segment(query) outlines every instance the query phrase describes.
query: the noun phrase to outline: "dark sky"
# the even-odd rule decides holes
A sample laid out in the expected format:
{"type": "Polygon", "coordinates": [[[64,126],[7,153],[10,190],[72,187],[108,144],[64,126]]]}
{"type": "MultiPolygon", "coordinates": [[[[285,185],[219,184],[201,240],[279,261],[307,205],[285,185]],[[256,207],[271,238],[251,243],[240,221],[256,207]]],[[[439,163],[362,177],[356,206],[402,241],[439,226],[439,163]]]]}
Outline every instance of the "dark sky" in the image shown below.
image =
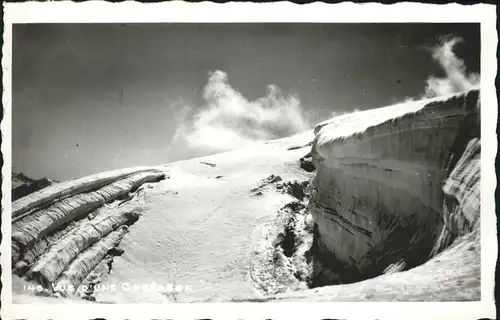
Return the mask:
{"type": "Polygon", "coordinates": [[[425,80],[431,75],[442,76],[443,72],[433,60],[428,48],[436,44],[441,36],[450,34],[465,39],[455,52],[463,59],[469,71],[479,72],[479,24],[192,24],[34,24],[18,25],[13,28],[13,171],[25,173],[33,177],[64,179],[122,167],[162,164],[183,157],[168,147],[176,128],[176,106],[187,104],[195,108],[203,103],[201,93],[210,71],[221,70],[228,74],[229,84],[250,101],[266,95],[266,85],[276,84],[284,94],[297,94],[303,108],[315,114],[320,121],[332,111],[339,112],[380,107],[422,94],[425,88],[425,80]]]}

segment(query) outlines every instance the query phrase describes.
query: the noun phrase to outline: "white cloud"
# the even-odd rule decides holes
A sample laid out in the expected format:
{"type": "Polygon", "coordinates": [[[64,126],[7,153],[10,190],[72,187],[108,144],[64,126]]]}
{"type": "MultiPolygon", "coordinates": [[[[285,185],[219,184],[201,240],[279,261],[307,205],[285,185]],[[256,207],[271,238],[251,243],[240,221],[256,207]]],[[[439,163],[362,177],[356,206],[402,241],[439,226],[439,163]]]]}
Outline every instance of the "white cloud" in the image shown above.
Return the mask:
{"type": "Polygon", "coordinates": [[[178,125],[170,149],[175,149],[175,153],[184,152],[192,156],[235,149],[258,141],[276,139],[304,131],[310,128],[309,115],[301,109],[299,100],[294,96],[283,96],[278,87],[272,85],[268,86],[268,92],[266,96],[254,101],[249,101],[239,92],[228,84],[228,78],[225,72],[217,70],[211,73],[203,91],[204,105],[197,111],[184,107],[177,117],[178,125]]]}
{"type": "Polygon", "coordinates": [[[444,41],[443,41],[432,49],[432,57],[442,67],[446,74],[446,78],[439,78],[432,76],[428,78],[425,93],[425,97],[431,97],[447,95],[465,91],[479,87],[479,74],[473,73],[466,75],[466,68],[463,61],[457,57],[453,51],[454,47],[463,41],[463,39],[455,37],[444,41]]]}

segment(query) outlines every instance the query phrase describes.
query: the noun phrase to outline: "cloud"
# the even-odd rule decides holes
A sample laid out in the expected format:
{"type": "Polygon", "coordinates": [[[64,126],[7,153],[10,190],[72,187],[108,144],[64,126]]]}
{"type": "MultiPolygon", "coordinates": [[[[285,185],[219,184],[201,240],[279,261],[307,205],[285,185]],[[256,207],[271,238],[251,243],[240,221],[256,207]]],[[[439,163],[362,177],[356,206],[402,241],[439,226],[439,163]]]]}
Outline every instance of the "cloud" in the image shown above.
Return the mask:
{"type": "Polygon", "coordinates": [[[175,149],[176,154],[182,150],[190,156],[232,150],[258,141],[275,139],[289,136],[307,130],[311,127],[309,119],[310,115],[303,110],[298,99],[292,95],[284,97],[278,87],[272,84],[267,87],[267,95],[254,101],[249,101],[239,92],[229,85],[227,73],[217,70],[210,74],[208,81],[203,90],[203,96],[204,104],[196,111],[185,105],[177,115],[177,128],[171,144],[171,150],[175,149]]]}
{"type": "Polygon", "coordinates": [[[453,50],[456,45],[463,42],[462,38],[454,37],[452,38],[444,39],[437,45],[431,49],[433,59],[442,67],[446,74],[446,78],[439,78],[432,76],[428,78],[424,97],[428,98],[433,97],[453,94],[479,87],[479,74],[475,73],[466,74],[466,68],[463,61],[454,54],[453,50]]]}

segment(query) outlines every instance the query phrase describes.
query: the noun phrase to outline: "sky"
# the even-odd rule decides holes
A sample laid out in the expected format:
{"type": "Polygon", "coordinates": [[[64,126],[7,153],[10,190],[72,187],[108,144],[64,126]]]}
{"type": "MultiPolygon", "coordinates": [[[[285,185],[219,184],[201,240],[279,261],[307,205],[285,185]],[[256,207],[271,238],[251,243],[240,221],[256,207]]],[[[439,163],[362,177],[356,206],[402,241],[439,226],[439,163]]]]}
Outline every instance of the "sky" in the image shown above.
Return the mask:
{"type": "Polygon", "coordinates": [[[234,149],[259,141],[280,138],[313,128],[316,123],[343,113],[380,107],[428,95],[438,95],[461,90],[478,83],[480,47],[480,24],[175,24],[16,24],[13,28],[12,79],[12,172],[22,172],[33,178],[45,177],[63,180],[109,170],[140,165],[155,165],[234,149]]]}

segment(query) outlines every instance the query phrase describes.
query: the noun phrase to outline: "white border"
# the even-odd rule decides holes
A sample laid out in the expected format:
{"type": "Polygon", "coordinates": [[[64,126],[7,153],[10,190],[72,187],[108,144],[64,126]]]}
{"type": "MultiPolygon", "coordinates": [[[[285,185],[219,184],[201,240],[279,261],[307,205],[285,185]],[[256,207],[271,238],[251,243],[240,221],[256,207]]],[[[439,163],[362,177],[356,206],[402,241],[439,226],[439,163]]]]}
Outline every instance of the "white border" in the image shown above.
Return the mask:
{"type": "Polygon", "coordinates": [[[83,3],[34,2],[4,4],[4,41],[2,62],[4,91],[3,99],[4,117],[1,125],[4,162],[2,188],[2,232],[4,240],[1,245],[2,283],[2,304],[1,315],[3,319],[19,318],[36,319],[89,319],[93,317],[102,317],[108,319],[147,319],[158,318],[193,319],[197,318],[294,319],[348,318],[419,319],[475,319],[483,317],[494,318],[495,310],[493,297],[495,264],[497,254],[496,223],[494,193],[496,187],[495,156],[497,151],[496,126],[498,108],[494,84],[497,69],[496,52],[497,42],[495,6],[483,4],[464,6],[456,4],[436,5],[413,3],[400,3],[392,5],[343,3],[334,5],[321,3],[302,5],[284,2],[262,4],[242,3],[217,4],[206,2],[196,4],[179,2],[144,4],[129,1],[124,3],[109,3],[101,1],[90,1],[83,3]],[[5,240],[10,239],[11,185],[11,78],[12,23],[65,22],[69,23],[122,22],[354,22],[481,22],[481,117],[482,153],[481,206],[482,210],[481,229],[482,300],[478,302],[402,303],[367,302],[359,303],[231,303],[159,304],[131,304],[115,305],[93,304],[12,305],[11,284],[10,242],[5,240]]]}

